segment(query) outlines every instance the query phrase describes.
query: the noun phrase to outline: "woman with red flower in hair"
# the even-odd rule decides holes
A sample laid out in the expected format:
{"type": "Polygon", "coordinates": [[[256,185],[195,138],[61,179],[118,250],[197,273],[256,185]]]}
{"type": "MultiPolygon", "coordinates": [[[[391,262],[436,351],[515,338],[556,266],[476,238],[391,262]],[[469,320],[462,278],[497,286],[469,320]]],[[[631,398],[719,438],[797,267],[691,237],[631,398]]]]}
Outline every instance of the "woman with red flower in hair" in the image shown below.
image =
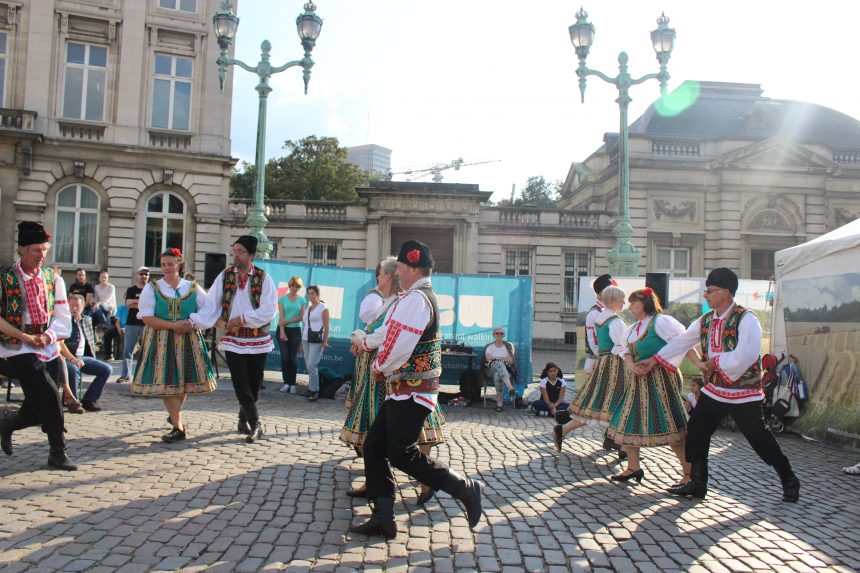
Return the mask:
{"type": "Polygon", "coordinates": [[[132,383],[132,392],[138,395],[162,397],[173,429],[160,439],[169,443],[186,440],[186,430],[181,411],[188,394],[209,392],[215,389],[216,381],[208,350],[200,330],[195,329],[190,317],[193,312],[199,312],[205,302],[206,293],[197,283],[182,279],[185,268],[185,263],[180,249],[172,248],[161,253],[160,262],[163,278],[147,284],[141,292],[137,315],[145,325],[142,341],[140,360],[137,365],[132,383]]]}
{"type": "MultiPolygon", "coordinates": [[[[683,381],[678,367],[683,360],[684,354],[660,360],[659,365],[646,373],[645,369],[635,363],[654,356],[671,339],[685,331],[685,327],[672,317],[664,314],[658,298],[651,287],[632,292],[628,297],[629,309],[636,321],[628,327],[626,334],[626,347],[622,353],[625,367],[624,391],[619,405],[614,409],[607,434],[628,453],[627,470],[611,477],[613,481],[643,480],[645,471],[640,468],[639,448],[666,445],[671,447],[680,461],[684,475],[681,484],[689,480],[690,466],[685,459],[686,419],[685,400],[681,392],[683,381]]],[[[685,355],[698,366],[702,362],[694,349],[685,355]]]]}

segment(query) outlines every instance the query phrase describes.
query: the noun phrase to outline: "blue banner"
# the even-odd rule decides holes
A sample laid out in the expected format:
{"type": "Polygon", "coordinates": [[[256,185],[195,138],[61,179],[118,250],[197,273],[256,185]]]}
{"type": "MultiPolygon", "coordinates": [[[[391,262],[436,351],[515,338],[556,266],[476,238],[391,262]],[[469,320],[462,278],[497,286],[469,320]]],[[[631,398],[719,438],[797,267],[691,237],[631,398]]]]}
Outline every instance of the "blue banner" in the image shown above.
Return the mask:
{"type": "MultiPolygon", "coordinates": [[[[461,373],[468,368],[480,368],[484,346],[493,340],[492,331],[497,325],[506,329],[506,340],[514,344],[518,371],[522,373],[517,385],[521,393],[531,377],[531,350],[533,306],[531,277],[434,274],[431,279],[437,298],[442,339],[468,345],[473,349],[474,359],[462,356],[443,355],[442,384],[457,384],[461,373]]],[[[349,336],[352,331],[364,326],[358,318],[358,309],[368,290],[376,286],[374,270],[327,266],[271,260],[255,260],[254,264],[270,273],[277,288],[279,298],[287,293],[289,279],[294,276],[301,277],[305,286],[319,285],[321,298],[329,309],[330,323],[329,349],[324,352],[320,364],[345,374],[354,371],[354,358],[349,351],[350,345],[349,336]]],[[[267,369],[280,370],[280,349],[276,343],[276,350],[269,355],[267,369]]],[[[300,355],[299,369],[306,372],[305,363],[300,355]]],[[[276,338],[276,318],[271,327],[273,338],[276,338]]]]}

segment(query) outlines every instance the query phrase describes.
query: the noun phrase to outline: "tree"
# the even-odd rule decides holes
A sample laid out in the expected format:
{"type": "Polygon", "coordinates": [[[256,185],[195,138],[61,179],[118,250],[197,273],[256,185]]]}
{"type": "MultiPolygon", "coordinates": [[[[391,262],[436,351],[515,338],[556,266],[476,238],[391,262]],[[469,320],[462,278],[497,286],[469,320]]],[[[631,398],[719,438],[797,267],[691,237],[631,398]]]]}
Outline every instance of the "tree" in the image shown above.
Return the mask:
{"type": "Polygon", "coordinates": [[[496,205],[500,207],[523,206],[527,205],[538,207],[555,207],[555,204],[561,184],[560,182],[548,183],[543,176],[532,176],[527,179],[526,185],[521,194],[512,201],[509,199],[501,199],[496,205]]]}
{"type": "MultiPolygon", "coordinates": [[[[286,141],[284,147],[289,153],[283,157],[270,159],[266,165],[265,193],[268,199],[348,201],[355,201],[358,197],[354,189],[368,182],[369,178],[362,170],[346,161],[346,149],[340,147],[336,137],[319,137],[311,135],[296,142],[290,140],[286,141]]],[[[256,167],[243,161],[243,171],[233,171],[231,178],[231,197],[253,197],[256,180],[256,167]]]]}

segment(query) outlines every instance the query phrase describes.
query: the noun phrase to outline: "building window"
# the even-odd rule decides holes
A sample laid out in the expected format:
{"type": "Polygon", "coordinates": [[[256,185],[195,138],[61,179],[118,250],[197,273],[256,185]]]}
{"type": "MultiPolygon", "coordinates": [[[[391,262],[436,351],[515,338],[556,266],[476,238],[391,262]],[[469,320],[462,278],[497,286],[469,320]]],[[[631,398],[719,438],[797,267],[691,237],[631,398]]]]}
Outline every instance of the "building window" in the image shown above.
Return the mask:
{"type": "Polygon", "coordinates": [[[656,272],[666,273],[672,277],[690,277],[690,250],[686,248],[657,248],[657,267],[656,272]]]}
{"type": "Polygon", "coordinates": [[[310,247],[311,254],[310,261],[312,264],[336,266],[338,263],[337,259],[338,253],[338,244],[333,242],[313,242],[310,247]]]}
{"type": "Polygon", "coordinates": [[[190,115],[191,93],[193,73],[193,62],[191,58],[156,53],[154,73],[152,119],[152,127],[169,129],[188,130],[190,125],[190,115]]]}
{"type": "Polygon", "coordinates": [[[574,331],[564,331],[564,344],[570,346],[576,346],[577,342],[577,333],[574,331]]]}
{"type": "Polygon", "coordinates": [[[530,264],[531,260],[531,252],[527,249],[510,249],[506,251],[505,274],[508,276],[530,276],[531,272],[530,264]]]}
{"type": "Polygon", "coordinates": [[[98,235],[98,220],[100,199],[94,191],[82,185],[69,185],[58,192],[56,200],[56,215],[55,234],[52,241],[54,249],[54,262],[82,265],[95,265],[98,235]]]}
{"type": "Polygon", "coordinates": [[[176,10],[184,12],[196,13],[197,9],[197,0],[159,0],[159,6],[162,8],[172,10],[176,10]]]}
{"type": "Polygon", "coordinates": [[[67,44],[63,96],[63,117],[70,119],[82,119],[92,121],[103,121],[104,117],[106,82],[107,48],[102,46],[70,42],[67,44]]]}
{"type": "Polygon", "coordinates": [[[580,278],[589,275],[590,261],[590,254],[586,252],[565,252],[564,257],[564,295],[563,308],[562,312],[569,313],[576,312],[578,304],[580,278]]]}
{"type": "Polygon", "coordinates": [[[767,250],[753,249],[751,252],[751,261],[750,278],[754,280],[773,280],[775,267],[774,268],[775,250],[767,250]]]}
{"type": "Polygon", "coordinates": [[[160,253],[169,248],[178,248],[184,252],[184,239],[185,205],[181,198],[173,193],[163,192],[154,194],[148,201],[146,219],[144,265],[156,268],[160,267],[160,253]]]}
{"type": "Polygon", "coordinates": [[[5,107],[6,79],[7,57],[7,48],[8,36],[6,32],[0,32],[0,107],[5,107]]]}

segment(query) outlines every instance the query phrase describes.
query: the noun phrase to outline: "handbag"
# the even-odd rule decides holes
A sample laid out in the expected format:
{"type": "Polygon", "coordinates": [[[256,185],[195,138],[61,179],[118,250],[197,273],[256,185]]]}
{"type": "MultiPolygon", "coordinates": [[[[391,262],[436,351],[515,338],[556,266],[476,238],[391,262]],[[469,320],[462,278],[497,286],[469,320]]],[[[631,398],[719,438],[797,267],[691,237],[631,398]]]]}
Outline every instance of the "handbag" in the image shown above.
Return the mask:
{"type": "Polygon", "coordinates": [[[308,309],[307,320],[307,341],[310,343],[322,343],[323,339],[323,329],[316,331],[313,330],[310,325],[310,309],[308,309]]]}

